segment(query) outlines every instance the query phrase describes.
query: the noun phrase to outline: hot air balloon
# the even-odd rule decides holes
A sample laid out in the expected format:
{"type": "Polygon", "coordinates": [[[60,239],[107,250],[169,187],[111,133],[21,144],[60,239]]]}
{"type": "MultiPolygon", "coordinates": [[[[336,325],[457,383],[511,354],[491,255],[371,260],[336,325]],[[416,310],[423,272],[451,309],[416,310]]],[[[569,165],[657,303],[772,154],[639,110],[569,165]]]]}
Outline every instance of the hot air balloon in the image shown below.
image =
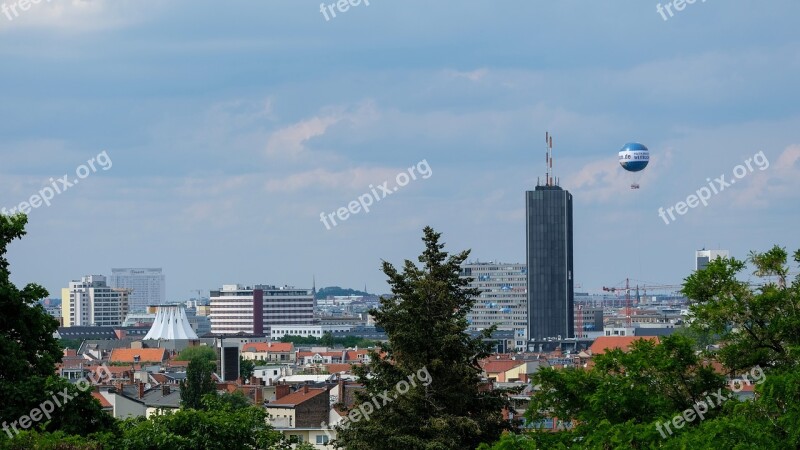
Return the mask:
{"type": "Polygon", "coordinates": [[[647,147],[639,143],[634,142],[625,144],[619,152],[619,162],[623,169],[628,173],[631,180],[631,189],[639,189],[638,181],[641,177],[641,173],[648,165],[650,156],[647,147]]]}

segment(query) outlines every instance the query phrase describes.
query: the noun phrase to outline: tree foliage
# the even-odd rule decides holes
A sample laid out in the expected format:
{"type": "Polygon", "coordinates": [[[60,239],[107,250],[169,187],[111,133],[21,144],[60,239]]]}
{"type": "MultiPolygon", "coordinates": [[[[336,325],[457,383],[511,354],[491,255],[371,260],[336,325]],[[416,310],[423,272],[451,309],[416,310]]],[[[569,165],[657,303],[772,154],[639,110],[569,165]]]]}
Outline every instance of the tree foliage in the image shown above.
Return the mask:
{"type": "Polygon", "coordinates": [[[204,345],[200,345],[202,346],[188,347],[182,350],[174,360],[181,361],[191,361],[197,359],[203,359],[209,361],[215,365],[217,356],[214,348],[204,345]]]}
{"type": "MultiPolygon", "coordinates": [[[[709,449],[777,449],[800,448],[800,358],[797,350],[800,343],[800,277],[789,280],[788,252],[776,246],[764,253],[752,252],[746,262],[731,258],[712,261],[705,269],[693,273],[685,279],[683,291],[691,301],[691,330],[664,339],[659,346],[640,341],[627,353],[616,350],[594,358],[595,366],[588,369],[543,369],[532,378],[541,388],[533,395],[527,417],[532,427],[548,416],[572,421],[573,429],[557,432],[532,431],[521,435],[507,434],[492,445],[484,444],[481,449],[599,449],[622,448],[709,449]],[[720,376],[709,369],[708,362],[717,361],[731,374],[740,375],[757,367],[764,375],[755,387],[755,398],[749,402],[730,398],[710,409],[703,419],[696,418],[670,434],[659,432],[657,425],[669,421],[700,401],[705,391],[714,392],[722,386],[720,376]],[[716,339],[719,349],[699,352],[688,336],[700,337],[705,345],[716,339]],[[751,284],[738,278],[749,264],[760,283],[751,284]]],[[[799,251],[793,255],[794,263],[800,263],[799,251]]]]}
{"type": "Polygon", "coordinates": [[[243,358],[240,355],[240,378],[244,381],[248,381],[253,374],[256,366],[255,361],[243,358]]]}
{"type": "MultiPolygon", "coordinates": [[[[736,276],[745,269],[746,263],[733,258],[713,260],[705,270],[696,272],[686,278],[683,293],[694,302],[691,309],[694,316],[692,327],[700,331],[718,334],[724,344],[717,355],[720,361],[733,370],[745,369],[758,365],[762,367],[787,368],[796,367],[798,360],[797,350],[800,345],[800,280],[796,279],[788,286],[787,252],[782,248],[776,246],[764,253],[751,253],[748,259],[754,267],[753,275],[764,278],[764,283],[755,289],[751,288],[750,283],[738,280],[736,276]]],[[[796,252],[793,259],[800,263],[800,252],[796,252]]]]}
{"type": "MultiPolygon", "coordinates": [[[[467,332],[467,315],[480,291],[468,287],[470,280],[459,276],[460,266],[468,257],[469,251],[450,256],[439,241],[441,235],[426,226],[423,239],[425,250],[419,258],[421,268],[406,259],[402,273],[388,262],[382,263],[394,296],[382,299],[379,309],[372,311],[377,324],[386,330],[389,342],[380,346],[382,355],[372,350],[370,364],[354,368],[365,389],[354,408],[365,405],[384,394],[393,397],[391,403],[383,400],[369,419],[349,422],[349,426],[337,428],[337,444],[349,449],[473,449],[481,442],[496,439],[509,424],[501,416],[501,409],[507,405],[503,391],[483,389],[478,359],[488,356],[490,346],[480,338],[471,338],[467,332]],[[428,386],[418,381],[421,369],[430,374],[428,386]],[[400,388],[413,379],[417,382],[402,394],[400,388]]],[[[492,332],[487,329],[484,338],[492,332]]]]}
{"type": "Polygon", "coordinates": [[[130,450],[170,449],[179,450],[210,449],[231,450],[248,449],[290,449],[279,432],[275,431],[266,421],[266,413],[262,408],[248,407],[235,409],[229,408],[204,411],[188,409],[152,416],[148,419],[130,419],[122,423],[123,436],[117,445],[119,449],[130,450]]]}
{"type": "MultiPolygon", "coordinates": [[[[38,423],[46,430],[61,430],[66,433],[83,435],[93,432],[113,429],[114,420],[104,413],[95,399],[87,392],[82,392],[65,380],[55,375],[56,363],[61,362],[62,350],[59,340],[53,336],[59,324],[43,308],[37,301],[48,296],[48,291],[36,284],[29,284],[20,290],[10,280],[9,263],[5,257],[8,244],[25,235],[26,215],[19,214],[11,217],[0,215],[0,312],[0,407],[0,423],[10,424],[24,416],[61,391],[74,397],[62,406],[54,409],[49,418],[38,423]]],[[[6,432],[1,432],[0,441],[8,437],[6,432]]]]}
{"type": "Polygon", "coordinates": [[[187,372],[186,379],[180,382],[180,389],[181,403],[184,408],[204,409],[202,399],[207,394],[216,393],[216,385],[212,377],[214,367],[211,362],[204,358],[198,358],[190,361],[187,367],[187,372]]]}

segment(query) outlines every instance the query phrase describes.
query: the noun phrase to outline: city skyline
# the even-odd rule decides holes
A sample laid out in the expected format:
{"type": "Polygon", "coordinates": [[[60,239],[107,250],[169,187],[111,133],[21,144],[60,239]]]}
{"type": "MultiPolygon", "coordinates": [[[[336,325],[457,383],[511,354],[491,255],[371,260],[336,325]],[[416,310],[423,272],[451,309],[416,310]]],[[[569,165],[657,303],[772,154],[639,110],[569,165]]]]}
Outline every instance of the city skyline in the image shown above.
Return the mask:
{"type": "Polygon", "coordinates": [[[41,192],[40,205],[29,212],[28,237],[9,246],[14,283],[40,283],[55,297],[69,279],[118,267],[161,267],[168,276],[167,301],[177,301],[227,283],[272,282],[297,286],[334,285],[388,292],[380,260],[399,264],[420,254],[425,224],[441,232],[449,251],[472,249],[471,260],[525,261],[525,195],[543,171],[545,129],[555,134],[554,170],[562,186],[575,195],[574,265],[576,285],[591,293],[627,278],[677,285],[694,270],[693,252],[702,248],[725,248],[737,259],[775,244],[798,249],[800,241],[784,224],[797,222],[800,111],[795,83],[800,45],[793,30],[800,4],[781,0],[765,10],[738,1],[705,3],[662,18],[652,3],[530,3],[447,5],[418,2],[366,4],[325,20],[317,4],[279,3],[226,8],[187,2],[74,2],[42,2],[9,20],[0,15],[0,50],[6,70],[0,126],[0,207],[8,211],[41,192]],[[651,160],[633,192],[616,154],[629,141],[647,145],[651,160]],[[713,189],[706,205],[692,206],[692,194],[713,189]],[[424,160],[430,177],[409,178],[424,160]],[[767,164],[751,163],[761,151],[767,164]],[[373,204],[349,207],[360,198],[373,204]],[[319,222],[323,212],[330,227],[319,222]]]}

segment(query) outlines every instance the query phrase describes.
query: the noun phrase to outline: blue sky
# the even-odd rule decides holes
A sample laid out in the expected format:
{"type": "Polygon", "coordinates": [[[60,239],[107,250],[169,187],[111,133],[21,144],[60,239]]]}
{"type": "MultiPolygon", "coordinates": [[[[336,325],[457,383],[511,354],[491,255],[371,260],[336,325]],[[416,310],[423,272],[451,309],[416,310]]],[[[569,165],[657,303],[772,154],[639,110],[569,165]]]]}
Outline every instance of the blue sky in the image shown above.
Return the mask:
{"type": "Polygon", "coordinates": [[[421,253],[421,229],[427,224],[442,232],[449,251],[471,248],[473,260],[525,261],[524,194],[544,172],[544,132],[554,134],[555,172],[575,197],[575,276],[581,290],[595,290],[630,278],[660,284],[678,284],[692,269],[695,249],[723,247],[737,257],[778,244],[800,249],[797,229],[800,192],[800,36],[796,28],[800,2],[777,0],[766,3],[710,0],[689,5],[665,22],[651,1],[588,2],[570,1],[442,2],[372,0],[326,21],[313,1],[54,1],[33,6],[12,20],[0,14],[0,207],[12,208],[51,183],[105,150],[113,162],[30,213],[28,235],[8,251],[15,283],[40,282],[56,297],[69,280],[91,273],[110,274],[111,267],[164,267],[171,301],[230,282],[305,285],[340,285],[387,293],[380,260],[398,264],[421,253]],[[320,212],[332,213],[387,180],[425,160],[433,175],[418,179],[329,230],[320,222],[320,212]],[[667,226],[657,211],[674,205],[724,173],[729,180],[735,167],[762,150],[770,167],[753,171],[667,226]],[[649,146],[652,160],[635,192],[617,162],[617,151],[629,140],[649,146]]]}

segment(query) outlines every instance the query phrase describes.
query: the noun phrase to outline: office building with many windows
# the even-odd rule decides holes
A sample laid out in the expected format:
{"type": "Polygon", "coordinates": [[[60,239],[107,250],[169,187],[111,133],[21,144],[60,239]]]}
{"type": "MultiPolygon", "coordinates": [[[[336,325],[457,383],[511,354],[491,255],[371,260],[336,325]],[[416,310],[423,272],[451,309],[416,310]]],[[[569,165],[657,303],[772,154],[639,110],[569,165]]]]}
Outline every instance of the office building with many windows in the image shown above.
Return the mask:
{"type": "Polygon", "coordinates": [[[492,263],[462,263],[461,272],[461,277],[472,277],[470,287],[480,289],[481,292],[468,316],[469,331],[480,331],[497,324],[497,330],[510,331],[514,334],[515,348],[525,350],[527,338],[527,269],[525,264],[513,263],[492,263]]]}
{"type": "Polygon", "coordinates": [[[130,301],[129,307],[131,312],[145,312],[148,306],[155,306],[164,304],[166,301],[165,288],[165,277],[161,268],[113,268],[109,283],[111,287],[131,290],[130,301]]]}
{"type": "Polygon", "coordinates": [[[729,258],[729,250],[706,250],[704,249],[696,251],[695,259],[696,265],[695,270],[701,270],[707,267],[710,262],[715,259],[720,258],[729,258]]]}
{"type": "Polygon", "coordinates": [[[64,327],[81,326],[120,326],[123,322],[128,311],[130,290],[114,288],[107,286],[106,277],[101,275],[90,275],[69,283],[69,288],[62,288],[62,318],[64,327]]]}
{"type": "Polygon", "coordinates": [[[215,334],[234,334],[242,332],[248,334],[269,335],[271,326],[292,325],[314,325],[314,297],[312,289],[300,289],[287,286],[279,287],[268,285],[243,286],[239,285],[224,285],[221,289],[210,291],[210,308],[211,332],[215,334]]]}
{"type": "Polygon", "coordinates": [[[528,338],[537,341],[572,337],[574,330],[574,315],[573,304],[574,286],[573,263],[573,197],[569,192],[554,184],[536,186],[535,191],[526,191],[526,228],[528,283],[528,338]]]}

